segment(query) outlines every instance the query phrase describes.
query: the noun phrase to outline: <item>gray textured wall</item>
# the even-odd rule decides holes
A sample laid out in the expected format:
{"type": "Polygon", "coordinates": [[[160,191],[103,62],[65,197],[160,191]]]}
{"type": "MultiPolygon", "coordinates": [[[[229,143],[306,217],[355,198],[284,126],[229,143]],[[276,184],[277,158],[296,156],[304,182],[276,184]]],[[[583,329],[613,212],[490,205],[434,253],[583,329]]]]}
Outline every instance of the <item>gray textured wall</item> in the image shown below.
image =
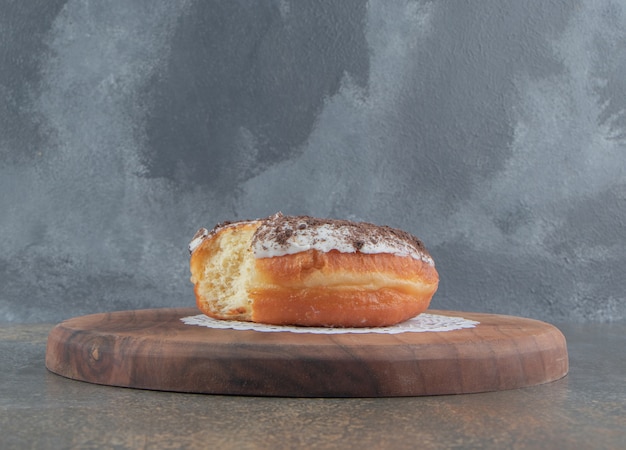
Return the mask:
{"type": "Polygon", "coordinates": [[[453,1],[215,1],[123,0],[117,1],[3,0],[0,11],[0,321],[54,321],[82,314],[119,309],[193,305],[186,245],[198,227],[229,219],[260,217],[277,212],[347,218],[401,227],[423,238],[435,259],[442,279],[432,307],[521,315],[546,320],[606,321],[626,319],[626,1],[531,1],[509,0],[453,1]]]}

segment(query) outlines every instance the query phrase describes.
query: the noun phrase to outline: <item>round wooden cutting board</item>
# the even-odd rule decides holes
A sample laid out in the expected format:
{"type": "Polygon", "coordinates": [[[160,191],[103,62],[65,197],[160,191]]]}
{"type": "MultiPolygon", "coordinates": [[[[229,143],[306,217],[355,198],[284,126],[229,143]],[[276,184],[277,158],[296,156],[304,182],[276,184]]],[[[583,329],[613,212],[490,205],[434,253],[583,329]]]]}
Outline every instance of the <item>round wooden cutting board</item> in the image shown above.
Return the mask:
{"type": "Polygon", "coordinates": [[[428,310],[429,313],[460,317],[480,322],[476,327],[451,331],[390,334],[304,334],[288,332],[266,332],[208,328],[182,324],[181,318],[198,314],[194,308],[125,311],[90,315],[70,319],[59,324],[50,332],[46,352],[46,366],[50,371],[68,378],[101,384],[135,388],[200,393],[246,395],[314,397],[366,397],[411,396],[468,393],[511,389],[546,383],[564,377],[568,371],[568,358],[565,338],[557,328],[541,321],[500,315],[428,310]]]}

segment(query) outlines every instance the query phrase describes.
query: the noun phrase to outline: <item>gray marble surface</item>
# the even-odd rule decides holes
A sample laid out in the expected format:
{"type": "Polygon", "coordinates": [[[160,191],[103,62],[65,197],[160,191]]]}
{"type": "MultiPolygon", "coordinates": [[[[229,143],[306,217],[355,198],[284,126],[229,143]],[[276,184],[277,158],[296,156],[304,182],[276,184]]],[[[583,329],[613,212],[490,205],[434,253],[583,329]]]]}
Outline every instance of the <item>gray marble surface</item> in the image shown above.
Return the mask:
{"type": "Polygon", "coordinates": [[[288,449],[295,448],[494,448],[623,449],[626,445],[626,323],[600,324],[569,324],[557,325],[566,336],[570,358],[570,374],[559,381],[525,389],[466,395],[410,398],[350,399],[315,399],[215,396],[136,390],[95,385],[66,379],[48,372],[44,366],[45,344],[51,324],[0,325],[0,449],[28,449],[95,448],[101,449],[152,448],[288,449]]]}
{"type": "Polygon", "coordinates": [[[403,228],[423,239],[441,271],[441,284],[433,308],[511,314],[551,321],[604,322],[626,319],[626,0],[315,0],[175,0],[27,0],[0,3],[0,323],[52,322],[76,315],[114,310],[193,305],[186,246],[197,229],[223,221],[267,216],[276,212],[360,220],[403,228]]]}

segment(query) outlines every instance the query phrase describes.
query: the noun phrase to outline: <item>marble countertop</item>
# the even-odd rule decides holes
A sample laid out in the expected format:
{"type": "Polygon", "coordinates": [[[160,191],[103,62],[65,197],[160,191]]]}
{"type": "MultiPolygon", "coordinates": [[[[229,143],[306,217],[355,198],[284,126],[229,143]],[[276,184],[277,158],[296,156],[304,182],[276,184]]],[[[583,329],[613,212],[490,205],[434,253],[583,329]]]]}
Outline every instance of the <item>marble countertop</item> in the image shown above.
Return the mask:
{"type": "Polygon", "coordinates": [[[220,396],[149,391],[110,387],[69,380],[46,371],[44,360],[47,335],[54,324],[0,325],[0,449],[87,448],[214,448],[227,449],[286,448],[515,448],[604,449],[626,448],[626,323],[607,324],[556,324],[567,339],[571,370],[567,377],[552,383],[523,389],[478,394],[403,398],[284,398],[220,396]]]}

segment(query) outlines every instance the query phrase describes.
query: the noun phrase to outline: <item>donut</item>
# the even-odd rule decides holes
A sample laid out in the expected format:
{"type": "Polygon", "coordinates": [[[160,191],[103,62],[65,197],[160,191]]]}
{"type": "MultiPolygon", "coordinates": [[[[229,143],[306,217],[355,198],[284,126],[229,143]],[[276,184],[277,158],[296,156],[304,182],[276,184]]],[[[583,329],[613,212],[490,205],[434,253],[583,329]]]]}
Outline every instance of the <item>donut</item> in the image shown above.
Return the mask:
{"type": "Polygon", "coordinates": [[[323,219],[306,216],[289,216],[279,213],[263,219],[220,223],[210,230],[201,227],[189,244],[191,279],[199,311],[216,319],[247,321],[266,324],[329,327],[377,327],[394,325],[416,316],[426,310],[438,286],[439,278],[432,257],[419,239],[404,231],[386,226],[335,219],[323,219]]]}

